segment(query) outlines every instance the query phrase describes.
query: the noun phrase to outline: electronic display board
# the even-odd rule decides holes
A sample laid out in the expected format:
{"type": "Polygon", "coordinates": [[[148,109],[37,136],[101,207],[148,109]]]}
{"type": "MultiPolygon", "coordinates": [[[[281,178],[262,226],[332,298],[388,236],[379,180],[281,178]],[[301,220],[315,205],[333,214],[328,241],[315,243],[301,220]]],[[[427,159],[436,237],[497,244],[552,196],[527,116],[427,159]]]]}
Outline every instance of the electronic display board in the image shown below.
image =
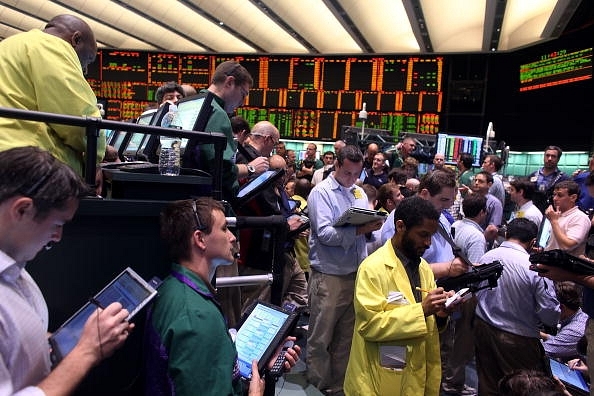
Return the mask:
{"type": "Polygon", "coordinates": [[[555,51],[542,55],[539,60],[529,63],[521,65],[519,74],[520,82],[520,91],[527,91],[564,84],[591,79],[592,77],[592,48],[587,48],[572,52],[565,50],[561,50],[555,51]]]}
{"type": "Polygon", "coordinates": [[[387,129],[396,135],[401,132],[436,133],[439,129],[439,116],[442,110],[443,57],[399,56],[349,56],[241,55],[202,55],[181,53],[99,50],[96,62],[90,66],[87,78],[96,96],[106,104],[106,118],[122,120],[135,119],[149,106],[154,104],[156,89],[168,80],[192,85],[198,90],[208,87],[216,65],[228,60],[237,60],[249,71],[255,82],[244,104],[236,113],[246,118],[250,124],[263,120],[270,120],[278,127],[283,138],[333,140],[338,138],[341,125],[356,125],[363,103],[367,104],[371,124],[378,128],[387,129]]]}

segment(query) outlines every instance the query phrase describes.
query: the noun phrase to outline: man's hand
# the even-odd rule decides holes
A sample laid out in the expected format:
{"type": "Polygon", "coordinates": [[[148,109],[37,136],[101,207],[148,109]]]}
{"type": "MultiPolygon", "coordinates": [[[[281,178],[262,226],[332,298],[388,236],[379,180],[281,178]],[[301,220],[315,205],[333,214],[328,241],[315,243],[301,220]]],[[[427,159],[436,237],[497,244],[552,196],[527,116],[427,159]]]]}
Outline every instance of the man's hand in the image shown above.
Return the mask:
{"type": "MultiPolygon", "coordinates": [[[[301,352],[301,347],[295,344],[286,350],[285,357],[284,368],[285,372],[289,372],[291,368],[295,366],[295,365],[299,359],[301,352]]],[[[270,361],[269,360],[268,369],[271,369],[276,359],[281,351],[283,346],[286,341],[296,341],[296,337],[287,337],[283,343],[277,348],[276,352],[270,361]]]]}
{"type": "Polygon", "coordinates": [[[359,226],[357,228],[356,234],[358,235],[365,234],[378,230],[382,227],[384,221],[383,219],[379,219],[359,226]]]}
{"type": "Polygon", "coordinates": [[[257,158],[250,162],[249,165],[253,166],[257,175],[263,173],[269,169],[269,159],[265,157],[257,157],[257,158]]]}
{"type": "Polygon", "coordinates": [[[428,291],[426,296],[422,299],[422,308],[424,313],[426,317],[435,314],[439,312],[444,312],[445,308],[445,303],[448,297],[454,294],[453,292],[448,292],[446,293],[442,287],[438,287],[438,288],[428,291]]]}
{"type": "Polygon", "coordinates": [[[545,211],[545,215],[551,222],[556,221],[560,218],[561,214],[561,212],[560,210],[556,210],[552,207],[554,206],[549,205],[545,211]]]}
{"type": "Polygon", "coordinates": [[[129,314],[127,310],[122,308],[121,304],[116,302],[111,304],[104,309],[98,308],[91,315],[85,324],[83,330],[81,337],[75,348],[81,351],[81,353],[92,356],[95,364],[99,363],[103,359],[112,355],[114,351],[121,347],[134,327],[134,324],[130,324],[126,319],[129,314]]]}

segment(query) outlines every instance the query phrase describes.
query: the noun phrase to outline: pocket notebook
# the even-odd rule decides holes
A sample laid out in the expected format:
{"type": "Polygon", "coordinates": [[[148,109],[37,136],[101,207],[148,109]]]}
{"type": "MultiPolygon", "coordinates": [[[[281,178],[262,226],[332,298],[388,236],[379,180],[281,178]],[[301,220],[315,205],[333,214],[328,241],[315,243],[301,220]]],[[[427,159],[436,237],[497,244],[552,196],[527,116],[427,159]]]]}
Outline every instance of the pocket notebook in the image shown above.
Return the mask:
{"type": "Polygon", "coordinates": [[[258,368],[261,374],[275,352],[278,346],[281,345],[293,329],[296,324],[298,317],[297,313],[287,311],[274,305],[258,301],[251,307],[239,329],[236,336],[236,348],[238,356],[238,364],[240,373],[243,378],[247,379],[251,378],[252,372],[251,368],[253,360],[258,360],[258,368]]]}
{"type": "MultiPolygon", "coordinates": [[[[114,302],[120,302],[124,308],[128,310],[129,314],[127,320],[129,321],[150,301],[157,295],[157,290],[146,282],[134,271],[128,267],[98,293],[94,296],[94,300],[98,302],[102,307],[106,307],[114,302]]],[[[56,364],[62,360],[74,347],[77,343],[79,339],[86,321],[97,308],[95,304],[88,302],[80,309],[49,337],[49,342],[52,350],[51,355],[52,362],[56,364]]]]}
{"type": "Polygon", "coordinates": [[[351,225],[360,225],[364,224],[380,219],[385,220],[387,213],[369,209],[358,208],[356,207],[351,207],[344,212],[336,222],[334,225],[335,227],[351,225]]]}

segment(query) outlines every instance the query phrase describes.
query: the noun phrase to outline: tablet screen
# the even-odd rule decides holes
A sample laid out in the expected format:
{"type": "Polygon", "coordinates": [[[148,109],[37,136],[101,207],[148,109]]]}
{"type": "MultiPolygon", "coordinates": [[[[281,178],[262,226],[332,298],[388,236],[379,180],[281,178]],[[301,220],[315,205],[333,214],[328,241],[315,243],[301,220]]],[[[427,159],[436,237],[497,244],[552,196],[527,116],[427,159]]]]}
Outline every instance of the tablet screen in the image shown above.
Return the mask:
{"type": "Polygon", "coordinates": [[[574,387],[587,392],[589,391],[589,388],[583,377],[580,372],[573,370],[569,369],[567,365],[559,362],[553,359],[550,359],[550,364],[551,370],[553,375],[558,377],[564,384],[568,384],[574,387]]]}
{"type": "Polygon", "coordinates": [[[539,231],[537,238],[537,243],[539,247],[545,248],[547,245],[551,236],[552,231],[552,227],[550,222],[547,218],[543,218],[539,231]]]}
{"type": "MultiPolygon", "coordinates": [[[[156,295],[157,291],[149,285],[137,274],[131,268],[127,268],[121,273],[93,298],[104,308],[114,302],[120,302],[124,308],[128,310],[129,314],[127,320],[129,320],[156,295]]],[[[89,317],[97,308],[94,304],[87,303],[50,336],[50,343],[52,347],[52,357],[54,362],[58,362],[72,350],[78,341],[82,332],[84,325],[89,317]]]]}
{"type": "Polygon", "coordinates": [[[255,306],[241,326],[237,333],[236,340],[236,346],[238,357],[238,364],[240,373],[243,378],[251,378],[251,368],[253,360],[258,360],[261,369],[271,357],[277,346],[286,338],[287,332],[290,328],[294,315],[286,312],[280,308],[267,305],[259,302],[255,306]]]}

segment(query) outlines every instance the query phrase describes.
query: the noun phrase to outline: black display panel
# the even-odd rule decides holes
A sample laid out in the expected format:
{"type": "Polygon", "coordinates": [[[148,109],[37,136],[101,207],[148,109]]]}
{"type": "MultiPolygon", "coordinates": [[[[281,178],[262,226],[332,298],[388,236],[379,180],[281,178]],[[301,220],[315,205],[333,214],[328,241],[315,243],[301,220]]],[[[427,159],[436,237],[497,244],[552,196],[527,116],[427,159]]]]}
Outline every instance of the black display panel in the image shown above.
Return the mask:
{"type": "Polygon", "coordinates": [[[440,57],[391,56],[336,56],[332,57],[282,56],[197,55],[178,53],[99,50],[97,61],[89,68],[88,81],[98,98],[107,104],[106,113],[109,119],[136,119],[149,105],[154,104],[156,91],[164,82],[171,81],[193,85],[196,89],[207,88],[216,65],[228,60],[237,60],[252,74],[254,84],[245,103],[245,110],[240,108],[237,113],[250,115],[250,124],[273,117],[281,125],[283,138],[303,139],[336,137],[343,122],[357,120],[363,103],[367,103],[367,112],[382,112],[382,124],[393,125],[389,129],[398,132],[432,133],[439,130],[439,124],[425,123],[425,115],[441,113],[443,61],[440,57]],[[328,131],[330,124],[334,130],[328,131]]]}

